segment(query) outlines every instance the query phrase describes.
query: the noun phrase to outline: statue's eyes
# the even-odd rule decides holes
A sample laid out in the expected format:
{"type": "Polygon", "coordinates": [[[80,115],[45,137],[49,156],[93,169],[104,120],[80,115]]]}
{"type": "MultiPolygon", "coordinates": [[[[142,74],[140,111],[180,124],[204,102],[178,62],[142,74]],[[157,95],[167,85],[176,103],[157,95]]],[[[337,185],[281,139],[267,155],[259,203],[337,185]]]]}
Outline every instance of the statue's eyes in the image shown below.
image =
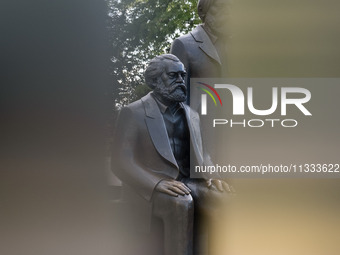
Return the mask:
{"type": "Polygon", "coordinates": [[[186,75],[186,73],[181,73],[183,72],[178,73],[172,72],[173,73],[168,73],[168,77],[171,79],[174,79],[178,77],[179,74],[182,78],[183,79],[185,79],[186,75]]]}
{"type": "Polygon", "coordinates": [[[177,74],[178,73],[168,73],[169,78],[173,79],[176,78],[177,74]]]}

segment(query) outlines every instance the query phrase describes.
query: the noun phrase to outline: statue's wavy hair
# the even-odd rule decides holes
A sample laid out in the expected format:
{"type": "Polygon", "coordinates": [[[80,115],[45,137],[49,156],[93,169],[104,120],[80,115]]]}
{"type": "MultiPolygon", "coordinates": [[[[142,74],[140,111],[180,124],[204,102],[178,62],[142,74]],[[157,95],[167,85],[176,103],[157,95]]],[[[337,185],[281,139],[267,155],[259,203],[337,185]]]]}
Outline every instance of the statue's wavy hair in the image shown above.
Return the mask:
{"type": "Polygon", "coordinates": [[[146,84],[152,89],[154,89],[158,83],[158,80],[163,72],[164,72],[165,68],[164,62],[169,60],[171,61],[180,62],[180,61],[175,55],[169,54],[164,54],[157,56],[150,60],[145,71],[144,75],[146,84]]]}

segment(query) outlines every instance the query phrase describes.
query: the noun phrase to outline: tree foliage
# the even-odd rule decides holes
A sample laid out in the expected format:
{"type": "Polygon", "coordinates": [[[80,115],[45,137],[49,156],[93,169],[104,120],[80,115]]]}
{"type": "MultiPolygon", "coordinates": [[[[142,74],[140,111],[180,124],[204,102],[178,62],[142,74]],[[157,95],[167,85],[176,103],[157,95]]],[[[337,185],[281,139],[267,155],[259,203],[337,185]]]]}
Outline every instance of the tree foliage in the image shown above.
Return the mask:
{"type": "Polygon", "coordinates": [[[196,10],[197,4],[197,0],[108,0],[110,24],[110,30],[113,48],[112,61],[113,94],[115,99],[115,108],[119,108],[137,99],[146,94],[148,90],[144,82],[143,74],[146,62],[155,56],[169,51],[172,40],[181,35],[191,30],[195,25],[200,23],[196,10]]]}

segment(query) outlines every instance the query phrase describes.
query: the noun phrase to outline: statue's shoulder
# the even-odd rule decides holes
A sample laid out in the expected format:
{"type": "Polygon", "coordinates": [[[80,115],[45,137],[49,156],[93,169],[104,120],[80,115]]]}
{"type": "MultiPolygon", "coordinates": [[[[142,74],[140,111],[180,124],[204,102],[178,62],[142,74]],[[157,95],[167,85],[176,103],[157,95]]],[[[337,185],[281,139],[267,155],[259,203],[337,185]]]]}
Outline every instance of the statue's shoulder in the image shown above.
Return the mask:
{"type": "Polygon", "coordinates": [[[145,112],[145,107],[151,103],[152,104],[154,100],[150,93],[140,99],[133,102],[124,107],[123,109],[125,108],[130,111],[136,114],[144,114],[145,112]]]}
{"type": "Polygon", "coordinates": [[[190,31],[189,33],[181,36],[176,39],[175,40],[175,41],[179,41],[183,42],[188,41],[192,41],[194,39],[190,31]]]}
{"type": "Polygon", "coordinates": [[[125,108],[131,110],[131,111],[135,111],[139,109],[141,108],[139,107],[141,107],[143,103],[142,103],[141,99],[138,100],[133,102],[124,107],[123,109],[125,108]]]}
{"type": "Polygon", "coordinates": [[[186,51],[190,51],[194,49],[198,45],[204,41],[203,38],[206,37],[206,34],[204,30],[201,25],[199,25],[196,27],[191,31],[187,34],[181,36],[174,40],[172,44],[172,48],[174,49],[178,48],[179,49],[186,49],[186,51]]]}
{"type": "Polygon", "coordinates": [[[202,33],[204,33],[204,31],[200,24],[198,26],[193,29],[193,30],[186,34],[179,37],[174,40],[174,43],[177,43],[182,42],[184,44],[195,42],[200,38],[202,33]]]}

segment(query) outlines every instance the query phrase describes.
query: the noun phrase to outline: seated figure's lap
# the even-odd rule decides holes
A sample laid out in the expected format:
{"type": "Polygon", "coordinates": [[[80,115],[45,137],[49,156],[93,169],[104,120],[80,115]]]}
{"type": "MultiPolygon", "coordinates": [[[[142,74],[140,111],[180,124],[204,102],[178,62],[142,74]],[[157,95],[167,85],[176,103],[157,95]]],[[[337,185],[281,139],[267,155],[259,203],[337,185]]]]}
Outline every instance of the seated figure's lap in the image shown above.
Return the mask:
{"type": "Polygon", "coordinates": [[[229,196],[226,192],[220,192],[215,188],[211,188],[207,187],[206,181],[202,179],[197,179],[183,178],[181,181],[187,185],[191,190],[191,194],[182,196],[180,194],[176,197],[156,191],[153,196],[153,212],[159,214],[165,214],[174,213],[180,210],[195,210],[195,214],[202,214],[202,216],[213,217],[215,212],[227,201],[229,196]]]}

